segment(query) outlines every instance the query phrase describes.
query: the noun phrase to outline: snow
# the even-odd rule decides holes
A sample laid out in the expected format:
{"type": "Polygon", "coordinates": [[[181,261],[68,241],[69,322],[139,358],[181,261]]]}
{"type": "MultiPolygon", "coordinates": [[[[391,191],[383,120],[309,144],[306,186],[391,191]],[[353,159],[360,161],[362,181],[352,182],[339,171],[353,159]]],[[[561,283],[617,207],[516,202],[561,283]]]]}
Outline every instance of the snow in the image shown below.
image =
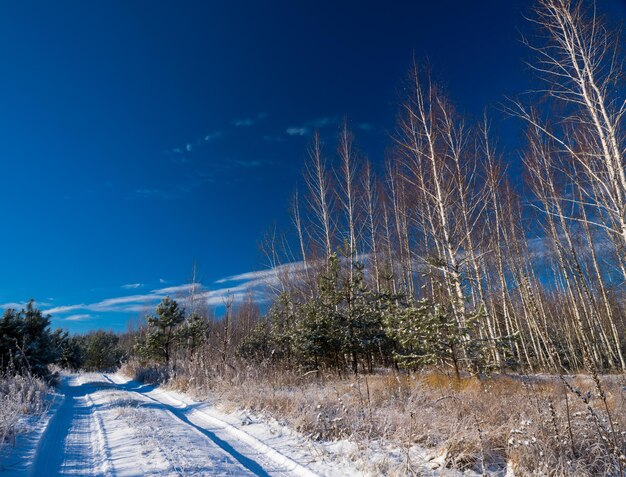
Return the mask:
{"type": "MultiPolygon", "coordinates": [[[[232,476],[331,477],[373,475],[403,475],[415,472],[427,476],[435,475],[476,477],[481,474],[475,471],[457,471],[444,468],[442,455],[414,445],[407,449],[386,442],[373,440],[357,442],[348,439],[331,442],[314,441],[272,418],[242,410],[225,413],[209,402],[198,402],[185,394],[130,380],[120,374],[92,374],[64,375],[47,413],[30,423],[33,432],[19,436],[11,453],[0,452],[0,476],[174,476],[232,476]]],[[[489,475],[504,475],[508,469],[501,468],[489,475]]]]}
{"type": "Polygon", "coordinates": [[[334,458],[306,439],[277,425],[266,423],[240,413],[224,414],[209,403],[194,401],[185,395],[132,381],[118,374],[80,374],[64,376],[50,411],[41,419],[33,432],[18,439],[9,457],[3,458],[0,475],[58,476],[63,475],[89,476],[188,475],[286,476],[313,477],[319,475],[336,476],[361,474],[347,461],[334,458]]]}

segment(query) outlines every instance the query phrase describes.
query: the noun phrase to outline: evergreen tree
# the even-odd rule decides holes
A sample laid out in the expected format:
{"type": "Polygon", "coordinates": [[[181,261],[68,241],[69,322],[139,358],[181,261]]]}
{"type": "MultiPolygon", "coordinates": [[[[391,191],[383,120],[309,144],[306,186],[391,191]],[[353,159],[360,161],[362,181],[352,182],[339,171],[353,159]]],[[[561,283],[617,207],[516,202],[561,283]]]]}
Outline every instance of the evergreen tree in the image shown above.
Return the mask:
{"type": "Polygon", "coordinates": [[[56,356],[56,363],[63,368],[77,371],[82,368],[85,361],[85,352],[81,336],[70,336],[68,332],[61,329],[56,329],[52,334],[52,341],[56,356]]]}
{"type": "Polygon", "coordinates": [[[245,337],[238,349],[238,354],[242,357],[260,362],[269,360],[272,364],[285,363],[289,368],[294,357],[294,348],[296,313],[297,307],[288,293],[283,293],[278,296],[265,317],[255,327],[249,335],[245,337]]]}
{"type": "Polygon", "coordinates": [[[90,333],[82,337],[82,341],[84,350],[84,366],[86,370],[98,371],[113,370],[119,366],[124,354],[119,345],[119,336],[111,331],[107,332],[102,330],[98,330],[90,333]]]}
{"type": "Polygon", "coordinates": [[[138,350],[145,358],[157,360],[169,364],[172,354],[174,344],[180,340],[180,335],[178,332],[179,325],[185,321],[185,313],[183,308],[181,308],[177,302],[169,297],[165,297],[157,307],[155,315],[148,317],[148,328],[145,343],[139,345],[138,350]]]}
{"type": "Polygon", "coordinates": [[[386,316],[386,322],[389,334],[395,339],[398,345],[395,356],[400,365],[409,369],[417,369],[424,366],[441,364],[452,367],[456,377],[460,379],[460,373],[464,363],[470,371],[478,373],[485,370],[485,357],[490,345],[487,340],[483,340],[478,337],[477,328],[484,313],[482,308],[471,313],[467,313],[460,324],[456,320],[452,306],[437,303],[424,299],[412,304],[406,304],[390,308],[386,316]]]}
{"type": "Polygon", "coordinates": [[[294,337],[294,344],[302,365],[307,368],[319,369],[325,367],[340,369],[344,367],[344,359],[342,355],[343,340],[341,326],[337,311],[342,300],[342,296],[339,287],[339,262],[337,257],[335,253],[328,258],[326,270],[319,278],[319,294],[316,298],[305,303],[297,308],[297,316],[294,337]]]}
{"type": "Polygon", "coordinates": [[[207,321],[199,315],[194,313],[176,330],[176,341],[185,344],[188,360],[193,360],[196,351],[206,342],[209,330],[207,321]]]}
{"type": "Polygon", "coordinates": [[[44,314],[34,306],[34,301],[30,300],[25,309],[18,311],[14,309],[7,309],[0,321],[0,363],[3,370],[11,368],[19,373],[28,372],[38,376],[45,377],[49,376],[48,364],[56,362],[58,355],[49,329],[50,317],[44,314]]]}
{"type": "Polygon", "coordinates": [[[346,282],[344,294],[346,301],[343,308],[346,317],[347,327],[346,341],[343,348],[351,357],[352,372],[357,373],[359,359],[372,372],[373,364],[373,355],[378,354],[383,358],[385,351],[389,346],[389,340],[383,324],[384,295],[376,293],[366,286],[364,274],[366,269],[362,263],[356,262],[352,264],[353,268],[353,274],[346,274],[346,282]]]}
{"type": "Polygon", "coordinates": [[[383,325],[382,316],[381,296],[368,289],[364,277],[364,265],[355,261],[350,257],[345,257],[342,261],[335,253],[329,257],[325,271],[320,275],[318,296],[298,308],[294,341],[305,365],[317,367],[323,365],[340,371],[348,367],[356,374],[360,363],[371,370],[373,366],[373,355],[382,353],[389,348],[389,341],[383,325]]]}

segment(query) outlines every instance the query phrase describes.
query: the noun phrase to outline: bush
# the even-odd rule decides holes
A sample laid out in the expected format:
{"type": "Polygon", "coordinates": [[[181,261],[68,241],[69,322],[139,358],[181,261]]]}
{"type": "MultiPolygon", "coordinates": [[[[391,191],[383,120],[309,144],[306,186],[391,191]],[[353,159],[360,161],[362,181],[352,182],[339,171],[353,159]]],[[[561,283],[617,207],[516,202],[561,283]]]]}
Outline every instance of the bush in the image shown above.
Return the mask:
{"type": "Polygon", "coordinates": [[[102,330],[92,332],[80,337],[81,346],[84,360],[82,366],[85,369],[89,371],[108,371],[116,369],[120,364],[124,354],[119,345],[119,336],[111,331],[106,332],[102,330]]]}
{"type": "Polygon", "coordinates": [[[168,366],[160,365],[145,365],[135,359],[132,359],[122,365],[121,372],[125,375],[139,382],[147,384],[163,384],[168,382],[170,378],[170,370],[168,366]]]}
{"type": "Polygon", "coordinates": [[[48,386],[42,379],[34,377],[28,374],[23,375],[15,374],[5,374],[0,376],[0,445],[14,441],[16,435],[29,430],[24,424],[20,424],[22,416],[26,414],[40,414],[46,411],[46,404],[45,397],[49,390],[48,386]]]}

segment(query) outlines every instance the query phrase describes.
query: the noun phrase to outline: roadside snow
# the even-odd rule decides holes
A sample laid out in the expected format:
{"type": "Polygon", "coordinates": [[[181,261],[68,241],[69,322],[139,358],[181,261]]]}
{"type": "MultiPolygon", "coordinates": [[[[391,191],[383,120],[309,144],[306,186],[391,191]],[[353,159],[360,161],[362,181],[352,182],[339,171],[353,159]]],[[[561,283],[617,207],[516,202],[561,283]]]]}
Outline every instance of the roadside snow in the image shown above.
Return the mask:
{"type": "MultiPolygon", "coordinates": [[[[230,442],[236,447],[248,444],[249,450],[243,452],[251,456],[256,452],[289,469],[292,475],[337,477],[346,476],[411,475],[461,477],[478,477],[482,473],[472,470],[461,471],[446,468],[444,464],[445,456],[417,445],[404,448],[377,440],[358,442],[346,439],[335,441],[314,441],[269,417],[242,410],[223,412],[210,402],[200,402],[183,393],[160,387],[139,384],[118,373],[106,377],[121,386],[136,387],[143,394],[167,406],[175,412],[184,412],[190,420],[230,442]]],[[[489,469],[489,475],[504,476],[506,469],[489,469]]]]}
{"type": "Polygon", "coordinates": [[[464,473],[443,468],[442,456],[430,454],[418,446],[402,449],[379,441],[355,442],[347,440],[332,442],[313,441],[273,419],[243,411],[227,413],[219,410],[211,403],[196,401],[184,394],[130,380],[120,374],[80,374],[63,377],[50,409],[35,425],[33,432],[19,437],[11,454],[0,454],[0,476],[56,476],[65,475],[88,476],[201,476],[205,475],[327,477],[371,475],[440,475],[453,476],[477,474],[468,470],[464,473]]]}
{"type": "Polygon", "coordinates": [[[272,420],[261,419],[243,411],[228,414],[218,410],[210,403],[196,401],[185,394],[148,385],[142,385],[127,378],[120,374],[106,376],[118,384],[141,393],[168,407],[174,414],[183,413],[189,421],[213,433],[225,441],[231,443],[236,450],[261,461],[268,460],[286,471],[291,475],[306,477],[313,476],[323,476],[334,477],[363,475],[345,455],[326,451],[323,444],[313,442],[309,439],[296,433],[272,420]]]}
{"type": "Polygon", "coordinates": [[[30,463],[34,460],[38,445],[47,427],[49,422],[54,415],[64,399],[64,395],[59,393],[50,393],[49,397],[50,401],[45,412],[39,415],[31,415],[22,417],[21,422],[20,429],[13,442],[9,442],[0,444],[0,475],[5,476],[22,476],[26,474],[30,463]]]}
{"type": "Polygon", "coordinates": [[[319,475],[336,476],[360,474],[349,463],[329,460],[304,439],[268,424],[221,413],[206,403],[195,402],[186,396],[128,380],[120,375],[82,374],[63,377],[53,406],[34,431],[20,438],[9,458],[1,456],[0,475],[56,476],[61,475],[92,476],[174,476],[234,475],[313,477],[319,475]]]}

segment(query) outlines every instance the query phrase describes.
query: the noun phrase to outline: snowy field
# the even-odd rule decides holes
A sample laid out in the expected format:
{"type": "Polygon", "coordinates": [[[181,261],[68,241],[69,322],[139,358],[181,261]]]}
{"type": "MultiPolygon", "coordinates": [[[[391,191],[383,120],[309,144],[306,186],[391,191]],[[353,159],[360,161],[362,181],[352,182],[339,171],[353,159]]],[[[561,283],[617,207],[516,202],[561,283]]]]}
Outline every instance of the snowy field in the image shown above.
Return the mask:
{"type": "Polygon", "coordinates": [[[305,439],[273,425],[256,421],[241,414],[224,415],[209,404],[195,402],[184,395],[131,381],[117,374],[82,374],[63,377],[52,407],[31,433],[19,437],[15,447],[2,464],[4,470],[0,475],[13,476],[31,475],[36,476],[73,475],[77,476],[202,475],[272,476],[359,475],[358,471],[345,461],[331,460],[305,439]]]}

